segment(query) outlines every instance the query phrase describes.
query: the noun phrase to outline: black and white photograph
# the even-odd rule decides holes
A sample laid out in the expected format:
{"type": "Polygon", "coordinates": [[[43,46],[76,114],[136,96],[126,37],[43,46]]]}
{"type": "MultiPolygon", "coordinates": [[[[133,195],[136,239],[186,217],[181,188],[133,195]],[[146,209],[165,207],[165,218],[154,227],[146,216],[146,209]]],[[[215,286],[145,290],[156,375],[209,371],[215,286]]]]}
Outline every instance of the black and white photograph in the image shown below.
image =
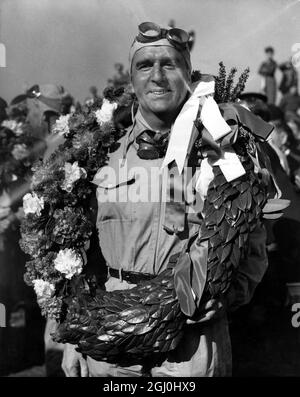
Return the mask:
{"type": "Polygon", "coordinates": [[[0,0],[0,378],[103,378],[99,392],[121,392],[130,395],[146,392],[164,393],[177,391],[200,392],[200,378],[300,378],[300,0],[0,0]]]}

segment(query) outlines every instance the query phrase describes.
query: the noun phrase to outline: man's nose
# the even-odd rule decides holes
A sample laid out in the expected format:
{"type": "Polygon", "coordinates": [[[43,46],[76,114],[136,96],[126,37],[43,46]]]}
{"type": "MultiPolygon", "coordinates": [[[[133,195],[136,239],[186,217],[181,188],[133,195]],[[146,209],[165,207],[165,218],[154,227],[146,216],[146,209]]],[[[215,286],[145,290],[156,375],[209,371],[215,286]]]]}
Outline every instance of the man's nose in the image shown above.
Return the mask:
{"type": "Polygon", "coordinates": [[[164,76],[165,77],[162,69],[160,65],[154,65],[152,71],[151,76],[151,80],[158,83],[164,80],[164,76]]]}

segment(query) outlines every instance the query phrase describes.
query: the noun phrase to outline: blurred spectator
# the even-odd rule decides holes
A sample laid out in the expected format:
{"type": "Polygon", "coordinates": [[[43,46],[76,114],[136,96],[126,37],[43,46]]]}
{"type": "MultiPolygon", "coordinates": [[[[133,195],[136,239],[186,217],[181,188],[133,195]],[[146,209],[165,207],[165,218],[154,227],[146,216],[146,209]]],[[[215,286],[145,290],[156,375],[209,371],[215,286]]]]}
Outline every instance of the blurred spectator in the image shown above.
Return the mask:
{"type": "MultiPolygon", "coordinates": [[[[230,328],[233,348],[233,372],[238,376],[246,376],[250,373],[260,376],[268,374],[272,376],[285,371],[281,368],[288,365],[292,362],[292,352],[300,346],[295,343],[293,329],[290,324],[290,308],[285,308],[287,293],[286,282],[300,282],[300,197],[286,172],[283,168],[281,152],[288,145],[293,146],[294,142],[290,138],[291,132],[284,122],[283,113],[275,106],[268,106],[264,100],[255,93],[248,93],[241,96],[242,103],[266,121],[271,121],[275,128],[271,142],[263,142],[264,151],[269,157],[272,173],[281,192],[281,198],[290,200],[290,206],[285,209],[282,217],[274,220],[268,219],[266,221],[269,267],[261,283],[258,287],[250,304],[237,311],[232,319],[230,328]],[[273,361],[277,362],[281,360],[279,366],[274,365],[273,361]]],[[[291,170],[294,170],[289,160],[289,156],[285,156],[291,170]]]]}
{"type": "Polygon", "coordinates": [[[291,87],[295,87],[297,92],[298,88],[298,74],[291,61],[287,61],[279,65],[279,68],[282,72],[282,76],[281,81],[279,87],[279,89],[283,95],[289,93],[291,87]]]}
{"type": "Polygon", "coordinates": [[[255,114],[261,117],[264,121],[269,122],[270,120],[270,113],[269,108],[267,104],[267,96],[263,94],[254,92],[246,92],[248,93],[244,93],[239,96],[239,102],[240,104],[245,106],[255,114]]]}
{"type": "Polygon", "coordinates": [[[68,94],[67,94],[62,86],[53,84],[44,84],[42,85],[36,85],[27,91],[28,101],[30,110],[27,119],[32,123],[39,126],[41,128],[40,132],[46,143],[47,148],[44,154],[44,159],[48,158],[53,151],[62,143],[64,138],[62,136],[51,133],[53,126],[60,115],[69,111],[73,103],[73,98],[68,94]]]}
{"type": "Polygon", "coordinates": [[[96,103],[101,97],[98,96],[98,90],[96,86],[91,86],[89,90],[91,96],[87,97],[84,102],[87,105],[96,103]]]}
{"type": "Polygon", "coordinates": [[[69,94],[65,94],[62,98],[62,102],[60,114],[61,113],[62,115],[66,115],[70,113],[73,113],[75,110],[74,98],[69,94]]]}
{"type": "Polygon", "coordinates": [[[277,63],[273,60],[274,55],[274,51],[273,47],[266,47],[265,49],[266,59],[261,65],[258,72],[262,77],[262,91],[266,94],[268,103],[271,104],[275,104],[276,100],[276,94],[277,86],[275,77],[275,73],[277,68],[277,63]]]}
{"type": "Polygon", "coordinates": [[[294,121],[299,129],[300,127],[300,96],[297,89],[297,86],[291,86],[288,91],[282,98],[279,105],[284,114],[285,119],[287,122],[290,121],[294,121]]]}
{"type": "Polygon", "coordinates": [[[108,79],[108,82],[107,80],[109,86],[112,86],[117,89],[123,87],[127,86],[129,84],[130,80],[129,72],[128,71],[124,71],[124,65],[120,63],[116,63],[114,66],[116,73],[113,77],[112,79],[108,79]]]}
{"type": "Polygon", "coordinates": [[[6,107],[7,109],[7,104],[5,100],[0,97],[0,123],[1,125],[2,121],[6,119],[7,118],[6,107]]]}
{"type": "Polygon", "coordinates": [[[7,328],[0,328],[0,375],[6,375],[12,372],[16,372],[35,365],[41,365],[44,361],[43,340],[42,336],[43,334],[44,320],[41,316],[40,312],[33,289],[25,284],[23,279],[25,270],[26,257],[24,253],[20,248],[18,243],[20,238],[19,222],[22,215],[22,198],[29,188],[27,181],[20,177],[8,184],[2,192],[0,199],[0,213],[5,217],[5,210],[9,211],[6,217],[1,219],[1,223],[6,220],[9,221],[5,230],[2,230],[1,237],[3,240],[3,246],[0,250],[0,302],[6,306],[7,322],[7,328]]]}
{"type": "MultiPolygon", "coordinates": [[[[295,141],[290,129],[288,127],[284,122],[283,112],[277,107],[273,105],[267,105],[267,109],[265,102],[261,100],[260,94],[256,93],[247,93],[240,96],[240,99],[247,105],[249,109],[267,121],[271,122],[275,127],[271,137],[271,141],[265,143],[265,149],[270,159],[271,167],[277,183],[282,194],[282,198],[289,199],[291,202],[290,206],[285,210],[282,219],[291,219],[300,222],[300,196],[296,191],[284,167],[291,168],[293,171],[297,165],[291,163],[288,156],[281,151],[286,149],[286,147],[291,148],[295,151],[295,141]]],[[[267,224],[272,225],[269,229],[268,238],[270,242],[274,241],[273,227],[279,220],[272,222],[268,220],[267,224]]],[[[296,263],[294,263],[294,270],[296,270],[296,263]]],[[[300,279],[300,267],[299,269],[299,281],[300,279]]],[[[286,251],[281,254],[287,255],[286,251]]],[[[292,233],[294,228],[289,231],[292,233]]]]}
{"type": "MultiPolygon", "coordinates": [[[[11,301],[0,300],[6,302],[9,309],[9,324],[12,331],[0,336],[1,357],[5,357],[3,363],[3,371],[15,372],[23,369],[31,365],[41,364],[45,359],[47,376],[64,376],[61,367],[62,354],[61,346],[51,341],[50,332],[54,331],[56,324],[48,321],[43,339],[43,328],[45,324],[45,320],[39,317],[29,315],[37,305],[36,298],[34,291],[24,283],[23,278],[26,258],[24,253],[20,250],[18,243],[19,237],[19,223],[16,223],[17,230],[10,228],[6,230],[5,250],[0,255],[3,266],[1,279],[6,284],[5,294],[6,300],[10,295],[11,301]],[[5,350],[7,344],[14,352],[14,344],[19,352],[19,357],[15,360],[20,364],[12,368],[11,361],[12,353],[5,350]],[[35,327],[35,331],[30,333],[31,327],[35,327]],[[30,347],[32,355],[25,347],[30,347]],[[33,353],[38,350],[38,357],[33,353]],[[11,291],[15,291],[12,299],[11,291]],[[32,348],[32,342],[37,348],[32,348]],[[24,344],[26,337],[28,342],[24,344]],[[17,340],[12,340],[13,336],[17,340]]],[[[15,117],[17,121],[34,121],[37,126],[43,126],[43,130],[39,130],[39,136],[44,138],[48,148],[43,151],[43,158],[47,159],[55,150],[64,138],[52,133],[52,127],[60,115],[68,113],[73,105],[73,98],[64,91],[63,87],[52,84],[35,85],[24,94],[19,96],[13,100],[9,115],[15,117]],[[24,103],[29,103],[29,111],[24,107],[24,103]]],[[[22,204],[22,198],[28,187],[20,178],[18,181],[10,184],[4,193],[2,202],[6,203],[4,199],[7,195],[10,201],[9,207],[22,204]]],[[[15,359],[17,355],[13,352],[15,359]]]]}

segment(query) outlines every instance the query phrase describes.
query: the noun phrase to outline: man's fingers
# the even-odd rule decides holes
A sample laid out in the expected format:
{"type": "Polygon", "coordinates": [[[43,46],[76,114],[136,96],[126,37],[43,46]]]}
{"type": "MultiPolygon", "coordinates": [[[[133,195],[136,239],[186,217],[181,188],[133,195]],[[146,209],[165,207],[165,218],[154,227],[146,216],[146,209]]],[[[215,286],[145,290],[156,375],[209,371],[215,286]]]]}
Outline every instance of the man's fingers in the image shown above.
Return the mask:
{"type": "Polygon", "coordinates": [[[80,365],[81,377],[88,377],[89,375],[88,367],[87,362],[84,358],[80,358],[80,365]]]}
{"type": "Polygon", "coordinates": [[[207,301],[204,306],[204,309],[207,310],[211,309],[211,308],[217,304],[217,301],[214,299],[210,299],[212,300],[207,301]]]}
{"type": "Polygon", "coordinates": [[[80,377],[81,373],[81,365],[80,360],[81,356],[75,351],[75,346],[68,344],[66,344],[64,348],[64,353],[62,363],[62,368],[65,373],[66,377],[80,377]]]}
{"type": "Polygon", "coordinates": [[[220,306],[219,305],[220,302],[215,299],[212,299],[208,301],[201,305],[200,304],[199,311],[199,312],[203,312],[208,311],[212,309],[216,309],[220,306]]]}
{"type": "Polygon", "coordinates": [[[197,320],[187,319],[186,323],[189,324],[197,324],[206,322],[210,320],[214,317],[217,316],[220,311],[223,307],[223,306],[222,302],[215,299],[213,299],[207,302],[199,308],[199,313],[198,318],[197,320]]]}
{"type": "Polygon", "coordinates": [[[79,367],[72,366],[70,367],[62,367],[65,373],[66,377],[79,377],[80,375],[80,371],[79,367]]]}
{"type": "Polygon", "coordinates": [[[216,315],[216,310],[212,310],[203,315],[199,320],[195,320],[187,319],[186,323],[189,324],[197,324],[202,323],[208,321],[214,316],[216,315]]]}

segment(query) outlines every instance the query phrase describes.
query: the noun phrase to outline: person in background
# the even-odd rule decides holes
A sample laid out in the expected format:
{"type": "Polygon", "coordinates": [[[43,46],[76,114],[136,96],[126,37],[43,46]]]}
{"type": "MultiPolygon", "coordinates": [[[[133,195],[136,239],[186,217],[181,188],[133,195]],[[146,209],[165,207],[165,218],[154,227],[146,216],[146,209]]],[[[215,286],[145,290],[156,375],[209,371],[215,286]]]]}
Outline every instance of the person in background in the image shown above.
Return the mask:
{"type": "Polygon", "coordinates": [[[41,85],[35,85],[28,90],[27,93],[30,112],[27,118],[29,122],[39,127],[39,131],[46,143],[47,147],[42,158],[45,160],[52,154],[64,140],[63,136],[52,133],[52,129],[59,116],[68,114],[73,104],[73,98],[66,92],[62,86],[53,84],[43,84],[41,85]]]}
{"type": "Polygon", "coordinates": [[[291,121],[297,124],[298,129],[300,129],[300,96],[298,92],[297,86],[294,85],[289,88],[289,91],[285,94],[283,96],[280,102],[279,106],[283,112],[286,122],[290,122],[291,121]]]}
{"type": "Polygon", "coordinates": [[[276,97],[277,85],[275,77],[275,73],[277,68],[277,64],[273,58],[274,56],[274,48],[270,46],[265,48],[266,59],[261,65],[258,72],[262,77],[262,91],[266,94],[267,98],[267,102],[270,104],[276,104],[276,97]]]}
{"type": "Polygon", "coordinates": [[[0,124],[7,118],[7,114],[6,110],[7,106],[7,102],[2,98],[0,96],[0,124]]]}
{"type": "Polygon", "coordinates": [[[270,146],[272,146],[273,150],[276,152],[279,159],[282,167],[288,176],[290,176],[290,170],[288,161],[285,153],[284,146],[287,141],[287,135],[285,131],[282,127],[284,117],[283,113],[280,108],[272,104],[268,104],[269,112],[269,122],[275,127],[271,134],[268,142],[270,146]]]}
{"type": "Polygon", "coordinates": [[[279,64],[279,68],[282,72],[282,76],[281,81],[279,85],[279,91],[284,95],[288,93],[289,93],[291,87],[296,87],[296,90],[298,90],[298,75],[297,71],[294,67],[290,59],[289,61],[279,64]]]}
{"type": "Polygon", "coordinates": [[[234,365],[233,370],[236,376],[248,376],[249,371],[255,376],[281,376],[283,367],[292,367],[293,351],[298,351],[299,346],[293,333],[293,329],[290,325],[290,308],[286,306],[287,291],[286,282],[300,282],[300,270],[298,265],[300,260],[300,196],[295,185],[283,167],[287,165],[293,173],[294,166],[290,160],[290,156],[282,153],[281,149],[290,142],[290,133],[285,123],[282,111],[277,107],[267,104],[267,98],[260,93],[245,93],[240,96],[241,103],[246,106],[255,114],[261,117],[264,121],[272,123],[275,127],[271,141],[263,143],[265,151],[269,157],[274,178],[281,192],[281,198],[290,200],[290,205],[284,212],[282,217],[274,220],[270,219],[266,220],[267,240],[267,246],[269,266],[250,303],[232,314],[230,328],[232,338],[233,360],[234,365]]]}
{"type": "MultiPolygon", "coordinates": [[[[47,145],[47,147],[43,155],[43,161],[47,160],[63,141],[65,137],[53,133],[53,127],[58,118],[62,115],[67,115],[70,111],[73,104],[73,99],[70,94],[66,93],[62,86],[51,84],[44,85],[36,85],[27,91],[27,95],[39,111],[38,115],[43,125],[46,126],[45,138],[47,145]]],[[[64,375],[61,369],[61,365],[63,345],[54,342],[51,337],[50,334],[55,331],[57,325],[55,321],[47,318],[44,334],[46,377],[62,377],[64,375]]]]}
{"type": "Polygon", "coordinates": [[[92,96],[88,96],[84,101],[85,104],[89,105],[93,104],[98,101],[98,100],[102,98],[98,96],[98,90],[96,86],[91,86],[89,90],[89,91],[91,95],[92,96]]]}
{"type": "Polygon", "coordinates": [[[3,121],[0,127],[0,214],[0,302],[6,306],[6,328],[0,328],[0,375],[4,375],[24,369],[34,365],[42,364],[44,360],[43,343],[42,335],[44,324],[44,320],[41,316],[36,297],[24,282],[26,256],[19,246],[20,234],[20,222],[24,214],[22,207],[22,198],[29,190],[32,166],[37,159],[43,146],[40,140],[32,136],[30,129],[24,122],[26,115],[26,111],[10,107],[8,113],[9,118],[3,121]]]}
{"type": "Polygon", "coordinates": [[[116,72],[114,76],[111,78],[107,80],[107,82],[109,86],[113,86],[116,89],[127,86],[129,84],[130,80],[129,72],[128,71],[124,71],[124,65],[121,63],[115,63],[114,67],[116,72]]]}

